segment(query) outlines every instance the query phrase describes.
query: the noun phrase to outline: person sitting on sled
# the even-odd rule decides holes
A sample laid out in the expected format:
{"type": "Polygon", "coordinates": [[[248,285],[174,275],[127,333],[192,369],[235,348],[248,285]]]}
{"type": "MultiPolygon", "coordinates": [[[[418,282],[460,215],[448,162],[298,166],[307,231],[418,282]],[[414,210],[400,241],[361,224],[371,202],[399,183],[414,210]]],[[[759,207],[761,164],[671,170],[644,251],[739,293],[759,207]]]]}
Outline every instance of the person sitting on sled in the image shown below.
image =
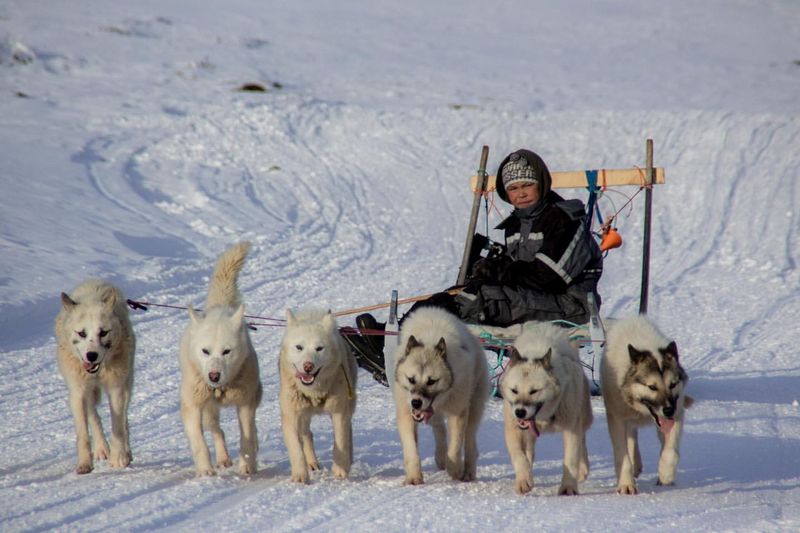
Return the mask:
{"type": "MultiPolygon", "coordinates": [[[[500,198],[514,206],[513,212],[495,228],[504,230],[505,244],[501,251],[477,260],[473,265],[466,285],[455,297],[448,292],[437,293],[427,300],[418,302],[405,314],[404,318],[421,306],[435,305],[446,308],[469,323],[504,327],[532,320],[541,321],[563,320],[579,324],[588,323],[590,312],[587,294],[592,293],[599,309],[601,301],[596,288],[602,273],[603,257],[598,245],[586,226],[584,203],[577,199],[566,200],[551,189],[552,179],[545,162],[535,152],[521,149],[510,154],[500,163],[496,177],[496,190],[500,198]]],[[[385,381],[382,335],[362,335],[348,338],[355,351],[358,364],[385,381]]],[[[360,330],[381,330],[385,327],[369,314],[361,314],[355,320],[360,330]]]]}

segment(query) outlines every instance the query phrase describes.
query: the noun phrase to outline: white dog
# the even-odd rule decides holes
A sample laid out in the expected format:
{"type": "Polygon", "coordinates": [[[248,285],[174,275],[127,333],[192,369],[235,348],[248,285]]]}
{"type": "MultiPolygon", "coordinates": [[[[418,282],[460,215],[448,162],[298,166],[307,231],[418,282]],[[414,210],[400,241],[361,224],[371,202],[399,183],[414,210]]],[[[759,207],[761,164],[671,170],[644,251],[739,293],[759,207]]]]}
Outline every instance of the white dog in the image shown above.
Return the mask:
{"type": "Polygon", "coordinates": [[[504,401],[504,430],[506,443],[515,473],[515,491],[520,494],[528,493],[533,487],[532,465],[534,461],[536,441],[542,432],[562,432],[564,453],[562,479],[558,495],[577,495],[578,482],[585,480],[589,472],[588,454],[586,444],[586,433],[593,421],[588,380],[580,366],[577,350],[569,343],[566,330],[547,322],[528,325],[511,347],[511,360],[502,377],[501,390],[504,401]]]}
{"type": "Polygon", "coordinates": [[[279,356],[280,400],[282,427],[291,465],[291,478],[293,482],[309,483],[309,470],[319,470],[310,424],[313,415],[328,412],[332,420],[334,438],[332,474],[337,478],[346,478],[349,474],[353,458],[352,427],[352,418],[356,405],[357,363],[340,333],[332,312],[306,311],[296,316],[289,310],[287,314],[287,325],[279,356]]]}
{"type": "Polygon", "coordinates": [[[617,492],[623,494],[636,494],[638,490],[635,481],[643,468],[638,443],[637,427],[654,423],[658,427],[661,450],[658,468],[658,485],[674,484],[679,456],[679,443],[683,428],[684,410],[691,405],[692,399],[682,393],[689,377],[679,363],[676,343],[663,335],[644,315],[612,323],[608,331],[606,351],[601,363],[601,385],[608,421],[608,428],[613,447],[616,473],[618,481],[617,492]]]}
{"type": "Polygon", "coordinates": [[[400,341],[395,358],[396,363],[394,395],[396,406],[398,431],[402,443],[406,476],[404,483],[414,485],[424,483],[417,445],[417,422],[428,422],[432,424],[436,445],[435,457],[437,466],[445,469],[453,479],[467,481],[475,480],[478,455],[476,436],[489,392],[489,373],[485,355],[477,340],[457,317],[442,309],[433,307],[424,307],[418,309],[403,322],[400,341]],[[447,417],[447,438],[442,417],[447,417]]]}
{"type": "Polygon", "coordinates": [[[129,319],[125,298],[117,287],[100,280],[90,280],[75,288],[70,295],[61,293],[62,306],[55,321],[55,333],[58,345],[57,357],[59,369],[69,388],[70,406],[74,419],[77,443],[78,462],[76,472],[80,475],[93,470],[93,459],[87,422],[91,427],[91,438],[94,445],[94,459],[110,459],[111,467],[126,467],[132,459],[129,440],[128,411],[133,382],[135,339],[129,319]],[[110,402],[112,433],[110,453],[97,410],[102,388],[105,390],[110,402]]]}
{"type": "Polygon", "coordinates": [[[238,243],[220,256],[214,270],[204,312],[200,313],[189,307],[190,322],[181,340],[180,358],[181,368],[181,414],[198,476],[215,474],[208,447],[203,435],[204,427],[210,429],[216,450],[216,463],[218,467],[232,466],[219,418],[221,406],[236,406],[240,430],[240,449],[239,474],[247,475],[256,473],[257,436],[255,416],[262,394],[257,356],[250,339],[244,317],[244,307],[237,285],[237,278],[250,247],[249,243],[238,243]]]}

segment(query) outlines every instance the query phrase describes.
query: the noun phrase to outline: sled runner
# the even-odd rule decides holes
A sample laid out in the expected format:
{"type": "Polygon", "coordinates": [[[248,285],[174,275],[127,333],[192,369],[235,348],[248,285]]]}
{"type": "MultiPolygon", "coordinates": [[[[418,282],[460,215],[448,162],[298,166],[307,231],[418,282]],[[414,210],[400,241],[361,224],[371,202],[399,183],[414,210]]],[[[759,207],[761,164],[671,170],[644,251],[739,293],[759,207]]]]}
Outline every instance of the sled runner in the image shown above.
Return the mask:
{"type": "MultiPolygon", "coordinates": [[[[646,162],[644,168],[586,170],[567,172],[551,172],[553,189],[587,189],[589,197],[586,203],[585,225],[600,241],[600,249],[605,253],[621,245],[621,239],[615,227],[616,216],[628,205],[639,192],[645,191],[644,214],[644,233],[642,245],[642,265],[639,313],[646,314],[648,305],[652,186],[665,183],[665,169],[653,167],[653,142],[650,138],[646,142],[646,162]],[[639,190],[616,212],[604,222],[597,202],[608,187],[638,186],[639,190]],[[592,232],[595,219],[600,228],[592,232]]],[[[488,236],[475,232],[481,203],[485,203],[488,217],[488,194],[495,191],[495,176],[487,175],[488,146],[483,146],[478,174],[472,177],[471,184],[474,198],[457,285],[464,285],[475,262],[480,258],[499,253],[502,246],[491,241],[488,236]]],[[[599,367],[605,344],[605,331],[593,294],[588,294],[590,320],[585,324],[575,324],[564,321],[554,321],[568,328],[570,339],[578,346],[582,363],[592,385],[593,394],[599,394],[599,367]]],[[[363,356],[361,342],[368,342],[369,332],[360,324],[359,329],[368,337],[348,336],[361,366],[369,371],[386,386],[393,381],[393,353],[398,341],[397,333],[397,291],[393,291],[391,302],[369,308],[390,307],[383,350],[385,368],[363,356]]],[[[525,328],[527,324],[517,324],[507,327],[499,327],[480,324],[468,324],[469,328],[481,341],[486,349],[497,353],[497,363],[491,372],[495,387],[507,361],[507,348],[525,328]]],[[[407,299],[399,303],[415,301],[425,297],[407,299]]]]}

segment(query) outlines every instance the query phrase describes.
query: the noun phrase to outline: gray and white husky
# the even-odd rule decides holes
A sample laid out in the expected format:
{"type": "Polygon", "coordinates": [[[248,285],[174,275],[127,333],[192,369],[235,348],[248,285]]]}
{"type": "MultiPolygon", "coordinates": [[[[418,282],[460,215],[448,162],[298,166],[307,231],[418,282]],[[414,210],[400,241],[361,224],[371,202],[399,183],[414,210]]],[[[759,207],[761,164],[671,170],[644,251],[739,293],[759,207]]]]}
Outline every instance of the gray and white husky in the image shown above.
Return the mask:
{"type": "Polygon", "coordinates": [[[676,342],[665,337],[645,315],[613,322],[608,330],[606,352],[601,363],[601,385],[608,421],[608,429],[612,443],[618,484],[617,492],[621,494],[636,494],[638,490],[635,481],[643,469],[638,442],[638,427],[653,424],[657,426],[661,449],[658,467],[658,485],[670,485],[674,483],[679,457],[679,447],[684,421],[684,413],[693,400],[683,393],[689,378],[680,364],[676,342]]]}
{"type": "Polygon", "coordinates": [[[593,421],[588,380],[581,368],[577,351],[569,342],[566,329],[548,323],[528,324],[512,346],[510,363],[504,372],[501,381],[501,390],[504,401],[504,430],[506,443],[516,477],[515,489],[520,495],[529,492],[533,486],[532,468],[535,454],[535,444],[541,432],[562,432],[564,455],[562,480],[558,492],[561,496],[578,494],[578,482],[586,480],[589,472],[588,454],[586,444],[586,433],[593,421]]]}
{"type": "Polygon", "coordinates": [[[331,416],[334,440],[332,474],[337,478],[346,478],[349,474],[353,459],[352,420],[356,405],[357,364],[345,341],[340,334],[334,315],[330,312],[306,310],[297,314],[287,311],[287,326],[282,342],[279,359],[280,391],[279,397],[284,438],[291,465],[291,479],[296,482],[309,483],[309,470],[319,470],[319,465],[314,448],[313,435],[310,428],[312,416],[327,413],[331,416]]]}
{"type": "Polygon", "coordinates": [[[438,468],[445,469],[453,479],[467,481],[475,480],[478,455],[476,436],[489,391],[489,377],[486,357],[477,340],[457,317],[440,308],[424,307],[417,310],[403,322],[400,341],[396,354],[394,397],[396,405],[398,431],[402,443],[406,476],[404,483],[414,485],[424,483],[417,443],[417,426],[420,421],[432,424],[435,440],[435,459],[438,468]]]}
{"type": "Polygon", "coordinates": [[[213,273],[205,308],[201,314],[189,306],[190,322],[182,337],[180,351],[181,379],[181,415],[198,476],[215,475],[208,447],[203,435],[204,428],[210,430],[214,442],[217,467],[232,466],[220,422],[220,406],[236,406],[240,431],[240,447],[239,474],[247,475],[256,473],[257,436],[255,416],[262,394],[257,355],[252,345],[244,318],[245,308],[236,282],[251,244],[244,242],[233,246],[219,257],[213,273]]]}
{"type": "Polygon", "coordinates": [[[118,288],[104,281],[94,279],[80,284],[69,294],[61,293],[62,306],[55,320],[58,367],[69,388],[69,401],[75,424],[78,459],[76,470],[78,474],[90,473],[93,468],[93,459],[110,459],[111,467],[126,467],[132,459],[129,440],[128,409],[132,391],[135,344],[135,337],[130,322],[125,298],[118,288]],[[109,398],[111,414],[111,442],[110,453],[97,410],[102,388],[109,398]],[[91,440],[94,445],[93,457],[88,426],[91,426],[91,440]]]}

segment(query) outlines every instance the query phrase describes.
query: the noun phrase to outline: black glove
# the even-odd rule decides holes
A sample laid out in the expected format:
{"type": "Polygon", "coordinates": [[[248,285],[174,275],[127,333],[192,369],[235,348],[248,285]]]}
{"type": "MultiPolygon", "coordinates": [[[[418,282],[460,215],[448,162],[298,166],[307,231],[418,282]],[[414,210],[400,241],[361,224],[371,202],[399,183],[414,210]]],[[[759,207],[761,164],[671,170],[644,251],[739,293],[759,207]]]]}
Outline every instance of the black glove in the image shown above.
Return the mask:
{"type": "Polygon", "coordinates": [[[499,257],[492,257],[482,258],[475,262],[473,266],[470,278],[487,282],[499,282],[505,271],[511,263],[510,259],[501,256],[499,257]]]}

